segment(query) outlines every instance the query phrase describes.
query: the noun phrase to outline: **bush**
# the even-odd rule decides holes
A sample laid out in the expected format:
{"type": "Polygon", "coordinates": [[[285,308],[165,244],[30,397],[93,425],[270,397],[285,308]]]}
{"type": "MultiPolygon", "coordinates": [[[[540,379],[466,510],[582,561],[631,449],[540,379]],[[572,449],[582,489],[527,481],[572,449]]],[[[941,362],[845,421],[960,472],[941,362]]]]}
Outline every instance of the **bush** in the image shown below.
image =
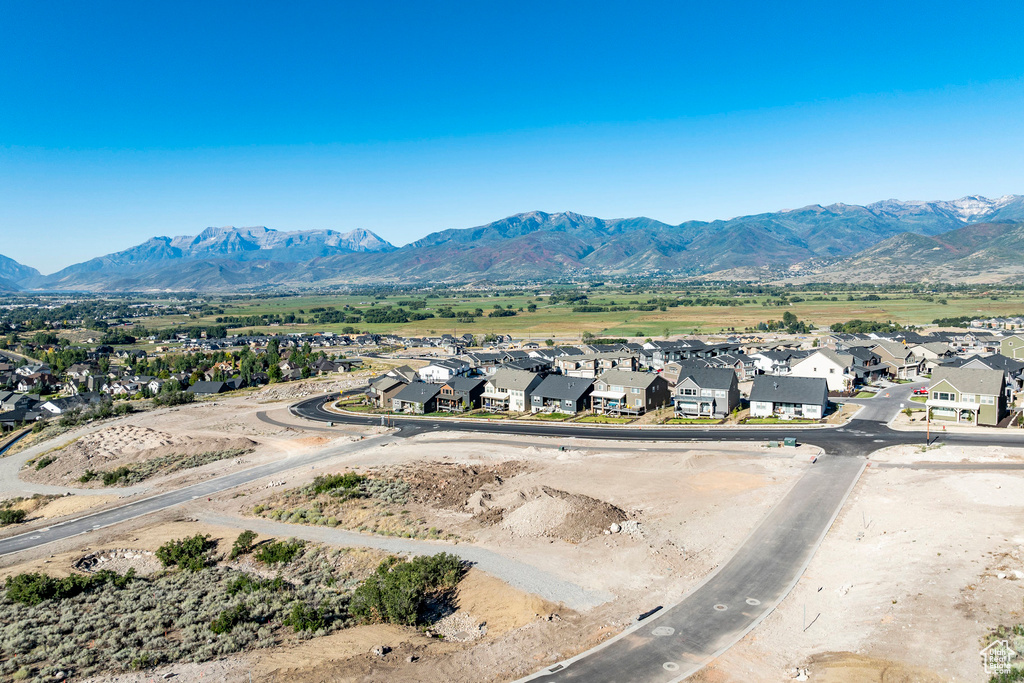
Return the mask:
{"type": "Polygon", "coordinates": [[[229,582],[226,588],[227,593],[232,596],[241,593],[252,593],[263,591],[280,592],[288,589],[289,585],[279,576],[272,579],[261,579],[248,574],[244,574],[229,582]]]}
{"type": "Polygon", "coordinates": [[[152,399],[154,406],[174,406],[188,404],[195,401],[195,395],[187,391],[180,391],[161,392],[152,399]]]}
{"type": "Polygon", "coordinates": [[[5,584],[7,599],[30,606],[35,606],[46,600],[60,600],[70,598],[97,587],[109,583],[118,588],[123,588],[134,579],[134,570],[130,570],[123,576],[108,570],[102,570],[94,574],[86,576],[80,575],[72,575],[58,580],[43,573],[23,573],[7,578],[5,584]]]}
{"type": "Polygon", "coordinates": [[[250,621],[250,614],[248,608],[245,604],[240,604],[232,608],[222,611],[210,624],[210,628],[214,633],[221,634],[229,633],[239,624],[250,621]]]}
{"type": "Polygon", "coordinates": [[[93,480],[99,476],[96,472],[90,469],[86,469],[85,473],[77,480],[81,483],[86,483],[93,480]]]}
{"type": "Polygon", "coordinates": [[[56,457],[52,456],[45,456],[38,460],[35,464],[35,468],[37,471],[42,469],[46,467],[56,461],[56,457]]]}
{"type": "Polygon", "coordinates": [[[446,552],[431,556],[421,556],[408,561],[391,558],[381,563],[376,572],[356,588],[353,594],[350,607],[351,614],[363,623],[390,623],[406,625],[414,625],[419,621],[421,609],[427,596],[455,587],[465,572],[465,564],[457,557],[446,552]]]}
{"type": "Polygon", "coordinates": [[[0,526],[19,523],[23,522],[27,516],[27,512],[25,510],[15,509],[2,509],[0,512],[0,526]]]}
{"type": "Polygon", "coordinates": [[[102,481],[105,486],[112,486],[117,484],[122,479],[128,479],[132,472],[130,468],[126,466],[121,466],[114,470],[102,473],[102,481]]]}
{"type": "Polygon", "coordinates": [[[294,539],[287,542],[277,541],[272,541],[264,545],[258,549],[255,555],[256,559],[265,564],[285,564],[290,562],[297,556],[299,552],[304,546],[304,541],[294,539]]]}
{"type": "Polygon", "coordinates": [[[159,548],[156,553],[157,557],[165,567],[174,566],[194,572],[202,569],[212,564],[211,552],[216,546],[216,541],[211,541],[209,535],[196,534],[195,536],[186,538],[173,540],[166,543],[159,548]]]}
{"type": "Polygon", "coordinates": [[[287,626],[292,626],[295,632],[308,631],[316,631],[325,627],[327,622],[327,607],[322,605],[319,609],[308,607],[304,602],[296,602],[293,606],[291,613],[285,619],[283,623],[287,626]]]}
{"type": "Polygon", "coordinates": [[[337,489],[357,489],[366,478],[353,472],[348,472],[343,474],[325,475],[316,477],[310,487],[311,492],[317,494],[333,491],[337,489]]]}
{"type": "Polygon", "coordinates": [[[253,543],[258,535],[254,532],[250,530],[246,530],[240,533],[233,545],[229,558],[233,560],[242,555],[247,554],[252,551],[253,543]]]}

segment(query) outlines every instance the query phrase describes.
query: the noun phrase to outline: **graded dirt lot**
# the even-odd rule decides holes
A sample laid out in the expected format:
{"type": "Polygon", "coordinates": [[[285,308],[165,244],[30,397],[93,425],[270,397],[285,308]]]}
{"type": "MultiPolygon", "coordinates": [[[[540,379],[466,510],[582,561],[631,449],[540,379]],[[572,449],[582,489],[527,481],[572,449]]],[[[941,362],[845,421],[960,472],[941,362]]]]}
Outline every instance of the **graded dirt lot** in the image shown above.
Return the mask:
{"type": "MultiPolygon", "coordinates": [[[[4,559],[2,576],[26,570],[65,575],[86,555],[96,567],[133,568],[142,576],[153,571],[151,553],[164,541],[196,533],[211,533],[225,552],[236,535],[250,523],[255,506],[268,505],[323,475],[350,471],[404,483],[405,499],[388,503],[371,498],[352,501],[357,541],[436,527],[444,533],[424,536],[431,552],[481,549],[498,557],[496,572],[471,571],[459,588],[456,611],[433,626],[443,640],[411,627],[361,626],[275,648],[231,655],[203,664],[173,664],[150,671],[96,679],[144,681],[172,672],[183,679],[248,680],[248,675],[271,681],[511,680],[600,643],[625,628],[642,611],[673,602],[726,559],[803,472],[817,448],[769,449],[757,444],[690,444],[670,446],[567,439],[481,437],[468,434],[433,433],[374,446],[192,504],[4,559]],[[570,609],[518,588],[525,572],[531,580],[546,576],[598,598],[585,609],[570,609]],[[214,526],[194,520],[208,513],[228,522],[214,526]],[[376,645],[391,648],[383,657],[369,653],[376,645]]],[[[274,458],[289,457],[332,447],[384,429],[330,430],[289,417],[283,403],[263,403],[256,392],[130,416],[93,429],[71,432],[38,447],[35,455],[67,443],[87,454],[91,443],[129,459],[154,448],[174,448],[190,439],[247,439],[260,445],[239,464],[227,460],[143,482],[153,487],[174,486],[274,458]],[[287,426],[268,424],[257,418],[256,411],[267,411],[287,426]]],[[[52,498],[37,510],[65,514],[98,495],[52,498]]],[[[279,539],[310,525],[283,524],[279,539]]],[[[366,549],[377,560],[384,552],[366,549]]]]}
{"type": "MultiPolygon", "coordinates": [[[[804,575],[788,598],[754,631],[705,671],[701,680],[731,683],[791,681],[795,668],[806,669],[811,681],[846,683],[987,682],[978,654],[985,636],[997,626],[1022,623],[1024,613],[1024,473],[1017,471],[972,471],[869,467],[804,575]]],[[[923,452],[910,446],[887,449],[877,459],[888,462],[1020,462],[1024,449],[948,446],[923,452]]]]}

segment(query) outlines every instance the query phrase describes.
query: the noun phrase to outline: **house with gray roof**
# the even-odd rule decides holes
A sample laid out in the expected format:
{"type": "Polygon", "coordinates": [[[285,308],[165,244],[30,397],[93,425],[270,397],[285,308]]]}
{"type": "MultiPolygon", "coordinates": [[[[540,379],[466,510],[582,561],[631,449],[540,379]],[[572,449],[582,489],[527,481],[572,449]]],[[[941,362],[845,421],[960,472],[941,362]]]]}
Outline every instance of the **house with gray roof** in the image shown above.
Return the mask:
{"type": "Polygon", "coordinates": [[[750,417],[782,416],[820,419],[826,414],[828,403],[828,387],[825,379],[818,377],[801,377],[760,375],[754,378],[750,394],[750,417]]]}
{"type": "Polygon", "coordinates": [[[589,396],[593,388],[594,380],[586,378],[568,377],[561,375],[549,375],[535,388],[531,395],[531,412],[555,412],[573,414],[586,410],[589,396]]]}
{"type": "Polygon", "coordinates": [[[639,372],[619,369],[613,369],[605,372],[595,381],[594,390],[591,395],[591,409],[596,412],[608,414],[622,414],[639,415],[671,404],[671,395],[667,380],[659,374],[639,372]]]}
{"type": "Polygon", "coordinates": [[[463,412],[478,407],[487,379],[480,377],[471,377],[457,376],[442,384],[436,399],[437,405],[437,410],[451,412],[463,412]]]}
{"type": "Polygon", "coordinates": [[[990,426],[996,426],[1006,414],[1005,375],[1004,370],[966,368],[938,367],[933,372],[926,403],[931,419],[990,426]]]}
{"type": "Polygon", "coordinates": [[[532,404],[532,392],[539,386],[543,379],[540,375],[527,371],[499,367],[487,380],[481,398],[485,409],[498,411],[527,412],[532,404]]]}
{"type": "Polygon", "coordinates": [[[370,380],[369,387],[365,393],[368,400],[379,408],[386,409],[390,409],[392,405],[392,400],[408,383],[403,378],[387,375],[370,380]]]}
{"type": "Polygon", "coordinates": [[[392,412],[401,413],[422,414],[436,412],[436,398],[441,389],[441,385],[421,382],[414,382],[403,387],[392,399],[392,412]]]}
{"type": "Polygon", "coordinates": [[[723,418],[729,415],[740,404],[740,395],[736,373],[732,368],[687,368],[681,372],[673,394],[676,417],[704,417],[723,418]]]}

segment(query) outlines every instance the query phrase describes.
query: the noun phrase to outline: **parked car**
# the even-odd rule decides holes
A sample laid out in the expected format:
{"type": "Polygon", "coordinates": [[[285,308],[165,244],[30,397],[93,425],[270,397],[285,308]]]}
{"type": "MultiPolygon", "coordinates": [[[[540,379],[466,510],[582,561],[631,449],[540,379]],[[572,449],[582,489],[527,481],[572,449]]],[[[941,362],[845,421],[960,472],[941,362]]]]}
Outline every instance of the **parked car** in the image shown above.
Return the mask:
{"type": "Polygon", "coordinates": [[[930,392],[929,391],[927,387],[914,388],[913,393],[916,395],[926,395],[930,392]]]}

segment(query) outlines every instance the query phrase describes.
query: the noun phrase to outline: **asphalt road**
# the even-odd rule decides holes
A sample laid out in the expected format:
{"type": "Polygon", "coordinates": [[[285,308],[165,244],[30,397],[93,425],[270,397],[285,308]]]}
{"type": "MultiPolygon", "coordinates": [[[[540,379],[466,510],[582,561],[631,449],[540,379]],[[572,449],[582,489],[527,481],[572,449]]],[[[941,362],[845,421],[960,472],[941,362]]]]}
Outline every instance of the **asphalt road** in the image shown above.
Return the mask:
{"type": "Polygon", "coordinates": [[[184,488],[159,494],[121,506],[18,535],[0,539],[0,556],[22,551],[55,541],[90,532],[204,497],[208,497],[226,490],[249,483],[258,479],[315,464],[320,461],[355,452],[392,439],[392,435],[384,435],[342,445],[300,457],[283,459],[201,482],[184,488]]]}
{"type": "Polygon", "coordinates": [[[819,460],[760,524],[731,559],[680,603],[661,611],[620,636],[580,656],[539,672],[526,680],[559,681],[585,681],[589,683],[666,683],[688,677],[745,635],[775,608],[791,589],[810,560],[867,462],[860,458],[828,457],[819,460]]]}

